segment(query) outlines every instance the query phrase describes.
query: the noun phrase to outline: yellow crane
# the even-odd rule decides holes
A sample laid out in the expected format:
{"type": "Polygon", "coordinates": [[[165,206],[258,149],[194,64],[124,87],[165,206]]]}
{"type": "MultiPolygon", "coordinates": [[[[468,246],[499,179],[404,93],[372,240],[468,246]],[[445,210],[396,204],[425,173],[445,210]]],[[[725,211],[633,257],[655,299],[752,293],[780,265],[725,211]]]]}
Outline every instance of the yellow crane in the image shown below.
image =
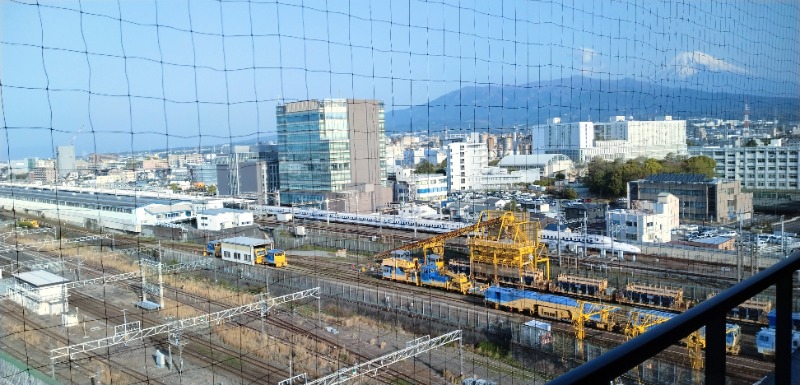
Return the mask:
{"type": "Polygon", "coordinates": [[[579,300],[577,300],[578,310],[574,313],[572,321],[575,331],[577,340],[583,340],[586,334],[585,329],[585,323],[590,321],[591,317],[599,315],[599,319],[594,320],[598,326],[607,330],[612,330],[614,322],[612,319],[611,314],[620,309],[616,306],[607,305],[600,303],[596,303],[579,300]]]}
{"type": "Polygon", "coordinates": [[[491,265],[494,270],[494,282],[498,281],[497,275],[498,267],[503,266],[514,268],[517,272],[520,284],[522,285],[524,275],[530,274],[542,265],[542,276],[545,281],[549,281],[550,275],[549,258],[547,258],[545,245],[539,241],[540,232],[539,221],[529,221],[526,213],[503,211],[485,211],[480,214],[476,227],[475,236],[467,240],[470,250],[470,273],[473,274],[475,263],[491,265]]]}
{"type": "Polygon", "coordinates": [[[627,323],[623,331],[625,336],[629,339],[631,339],[647,331],[652,327],[667,321],[672,318],[661,315],[648,312],[634,311],[629,312],[627,323]]]}
{"type": "Polygon", "coordinates": [[[415,242],[409,243],[393,249],[384,251],[375,255],[374,258],[379,259],[390,255],[395,251],[407,251],[421,249],[426,256],[429,249],[433,254],[444,255],[444,244],[447,240],[451,239],[474,232],[484,227],[495,225],[501,222],[503,218],[499,217],[488,221],[478,222],[460,229],[441,234],[415,242]]]}

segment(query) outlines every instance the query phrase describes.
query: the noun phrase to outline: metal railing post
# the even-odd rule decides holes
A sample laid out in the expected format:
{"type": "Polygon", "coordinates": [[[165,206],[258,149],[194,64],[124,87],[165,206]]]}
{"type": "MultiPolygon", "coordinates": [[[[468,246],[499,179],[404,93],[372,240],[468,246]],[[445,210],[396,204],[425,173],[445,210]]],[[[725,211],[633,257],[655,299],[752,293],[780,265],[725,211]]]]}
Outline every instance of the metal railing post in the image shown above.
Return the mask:
{"type": "Polygon", "coordinates": [[[791,362],[792,326],[791,322],[792,302],[792,278],[794,271],[789,271],[779,276],[776,283],[776,321],[775,344],[775,384],[791,384],[791,362]]]}
{"type": "Polygon", "coordinates": [[[724,385],[726,376],[725,365],[726,367],[726,319],[724,313],[710,319],[705,330],[706,346],[705,369],[705,384],[710,385],[724,385]]]}

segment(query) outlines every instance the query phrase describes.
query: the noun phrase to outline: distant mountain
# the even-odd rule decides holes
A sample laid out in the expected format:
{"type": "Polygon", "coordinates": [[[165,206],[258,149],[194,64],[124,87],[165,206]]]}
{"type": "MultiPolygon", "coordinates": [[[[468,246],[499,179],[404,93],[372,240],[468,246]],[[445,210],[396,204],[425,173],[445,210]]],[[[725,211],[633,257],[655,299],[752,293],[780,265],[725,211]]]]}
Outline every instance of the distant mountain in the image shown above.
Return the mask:
{"type": "Polygon", "coordinates": [[[726,119],[742,119],[745,103],[751,108],[751,120],[777,118],[783,121],[800,120],[800,86],[790,83],[772,84],[762,79],[754,78],[744,69],[704,54],[695,52],[677,56],[666,69],[654,75],[650,83],[627,78],[610,80],[579,76],[519,85],[486,85],[468,86],[441,96],[427,104],[386,112],[386,132],[442,132],[446,127],[452,131],[493,128],[511,128],[516,125],[541,124],[551,117],[561,117],[563,121],[606,121],[610,116],[625,115],[644,120],[663,115],[671,115],[676,118],[699,117],[710,117],[726,119]],[[757,90],[757,92],[746,92],[742,90],[757,90]]]}

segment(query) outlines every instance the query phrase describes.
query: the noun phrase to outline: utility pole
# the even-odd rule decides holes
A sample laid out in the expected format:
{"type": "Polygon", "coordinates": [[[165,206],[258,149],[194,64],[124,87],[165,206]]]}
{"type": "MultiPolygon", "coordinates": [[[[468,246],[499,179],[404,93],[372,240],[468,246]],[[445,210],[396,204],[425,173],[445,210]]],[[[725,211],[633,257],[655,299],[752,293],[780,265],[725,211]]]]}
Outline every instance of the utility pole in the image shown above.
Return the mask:
{"type": "MultiPolygon", "coordinates": [[[[583,220],[584,229],[583,244],[584,242],[583,249],[583,256],[585,260],[588,256],[587,244],[588,232],[588,209],[584,203],[584,222],[583,220]]],[[[576,269],[577,267],[577,262],[576,264],[576,269]]]]}
{"type": "Polygon", "coordinates": [[[785,238],[786,238],[785,233],[785,222],[784,224],[785,216],[781,214],[781,250],[784,259],[787,258],[787,254],[785,238]]]}
{"type": "Polygon", "coordinates": [[[558,221],[557,230],[557,247],[558,263],[560,268],[562,266],[561,245],[561,236],[560,232],[562,223],[561,222],[561,215],[560,200],[556,200],[557,217],[558,221]]]}
{"type": "Polygon", "coordinates": [[[743,278],[742,269],[742,258],[743,260],[742,251],[743,244],[742,233],[742,223],[743,221],[741,208],[739,211],[739,218],[738,216],[739,221],[738,225],[737,242],[737,282],[741,282],[743,278]]]}

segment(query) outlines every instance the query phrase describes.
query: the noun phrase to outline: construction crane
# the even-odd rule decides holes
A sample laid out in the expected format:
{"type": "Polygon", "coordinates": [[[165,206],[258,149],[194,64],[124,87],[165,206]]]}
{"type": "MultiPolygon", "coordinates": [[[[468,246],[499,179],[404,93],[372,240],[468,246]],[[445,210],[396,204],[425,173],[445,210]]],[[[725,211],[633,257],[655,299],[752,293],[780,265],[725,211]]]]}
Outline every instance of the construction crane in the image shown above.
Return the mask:
{"type": "Polygon", "coordinates": [[[663,314],[650,311],[638,311],[634,310],[629,313],[628,320],[623,332],[628,339],[632,339],[644,332],[657,325],[665,322],[672,318],[663,314]]]}
{"type": "Polygon", "coordinates": [[[546,255],[546,246],[539,241],[540,228],[538,221],[531,221],[526,218],[527,213],[520,213],[505,211],[482,211],[476,226],[476,233],[474,237],[468,240],[470,251],[470,270],[471,278],[474,278],[475,264],[487,264],[493,266],[494,282],[498,282],[498,270],[500,266],[514,268],[518,274],[520,286],[522,286],[524,276],[531,273],[542,265],[543,274],[541,275],[545,281],[549,281],[550,277],[549,259],[546,255]]]}
{"type": "Polygon", "coordinates": [[[423,249],[423,255],[427,255],[429,249],[433,254],[444,255],[444,244],[447,240],[451,239],[474,232],[482,228],[499,224],[503,221],[503,217],[499,217],[491,220],[478,222],[460,229],[438,235],[418,241],[406,244],[399,247],[376,254],[374,257],[377,260],[390,255],[396,251],[407,251],[419,249],[423,249]]]}
{"type": "Polygon", "coordinates": [[[71,138],[70,141],[70,145],[74,147],[74,143],[78,135],[82,132],[85,127],[85,125],[82,125],[80,129],[77,131],[75,133],[71,138]]]}
{"type": "Polygon", "coordinates": [[[578,300],[578,310],[574,314],[572,320],[576,335],[577,340],[583,340],[586,334],[585,329],[585,323],[589,321],[592,317],[599,316],[599,318],[592,320],[607,330],[612,330],[614,321],[609,316],[620,308],[618,306],[614,306],[578,300]]]}

